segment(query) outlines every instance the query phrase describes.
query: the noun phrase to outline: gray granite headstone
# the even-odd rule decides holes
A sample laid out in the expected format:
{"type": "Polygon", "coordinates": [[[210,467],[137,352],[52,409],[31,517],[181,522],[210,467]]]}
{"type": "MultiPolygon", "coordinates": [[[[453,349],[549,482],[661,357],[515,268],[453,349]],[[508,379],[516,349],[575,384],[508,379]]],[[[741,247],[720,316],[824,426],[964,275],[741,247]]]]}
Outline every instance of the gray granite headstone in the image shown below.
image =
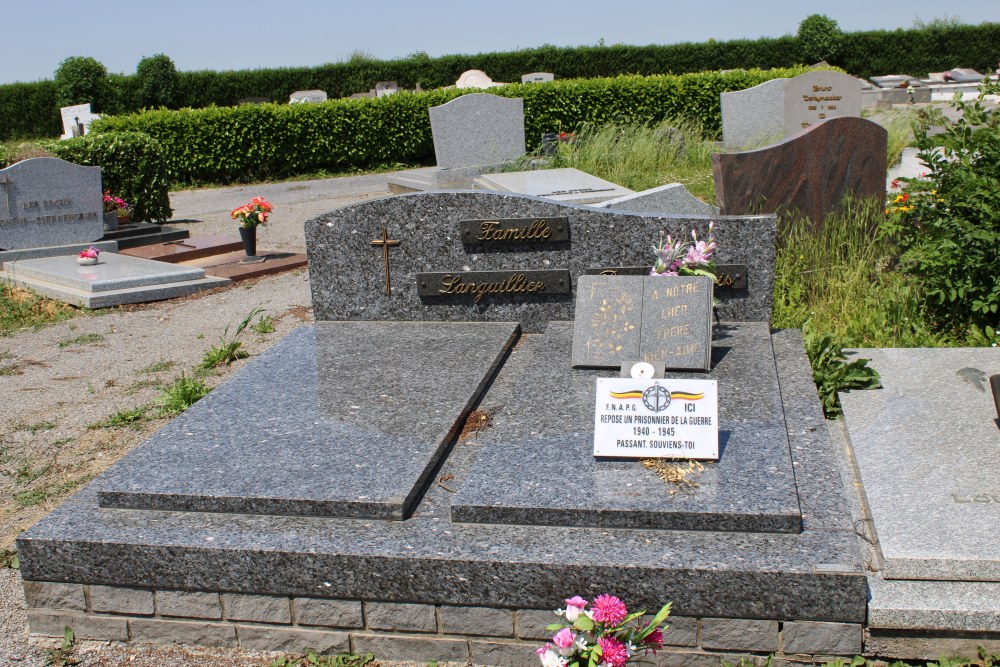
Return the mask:
{"type": "Polygon", "coordinates": [[[988,377],[1000,371],[1000,348],[945,348],[941,349],[861,349],[849,356],[870,359],[870,366],[879,372],[882,389],[841,393],[846,429],[858,468],[876,534],[882,574],[889,579],[948,580],[1000,582],[1000,542],[996,532],[1000,522],[1000,425],[995,412],[988,377]]]}
{"type": "Polygon", "coordinates": [[[326,92],[322,90],[306,90],[302,91],[295,91],[289,95],[289,104],[306,103],[316,103],[326,101],[328,97],[326,92]]]}
{"type": "Polygon", "coordinates": [[[701,277],[623,276],[588,275],[580,277],[578,284],[573,346],[573,367],[592,367],[617,368],[628,361],[663,362],[669,370],[709,370],[711,345],[712,285],[709,279],[701,277]]]}
{"type": "MultiPolygon", "coordinates": [[[[655,259],[651,248],[665,234],[688,238],[692,228],[704,239],[712,219],[702,216],[660,216],[574,206],[512,194],[477,192],[434,192],[387,197],[332,211],[305,224],[314,312],[317,320],[391,320],[518,321],[528,331],[541,331],[550,320],[574,320],[575,297],[573,293],[528,293],[501,289],[506,278],[490,278],[497,288],[478,299],[475,293],[421,296],[418,281],[420,274],[443,273],[460,276],[480,271],[505,272],[512,280],[531,271],[566,271],[573,289],[580,275],[600,273],[613,267],[649,267],[655,259]],[[568,240],[534,238],[525,242],[467,242],[462,233],[463,220],[522,220],[525,226],[540,218],[568,218],[568,240]],[[384,235],[400,244],[385,248],[371,243],[384,235]]],[[[776,237],[774,216],[719,217],[715,219],[716,260],[720,264],[738,265],[742,287],[718,291],[719,319],[770,321],[776,237]]]]}
{"type": "Polygon", "coordinates": [[[730,148],[743,148],[755,145],[762,145],[784,136],[784,114],[785,90],[789,78],[776,78],[747,89],[721,93],[720,99],[722,118],[723,146],[730,148]]]}
{"type": "Polygon", "coordinates": [[[581,204],[593,204],[631,194],[632,190],[574,168],[558,168],[489,174],[485,174],[475,179],[474,183],[478,188],[536,196],[564,203],[581,204]]]}
{"type": "Polygon", "coordinates": [[[57,158],[30,158],[0,171],[0,248],[11,250],[89,242],[101,238],[104,232],[100,167],[76,165],[57,158]]]}
{"type": "Polygon", "coordinates": [[[461,96],[442,105],[429,109],[436,160],[439,167],[457,167],[498,164],[523,156],[525,152],[525,141],[523,100],[519,98],[506,98],[488,94],[476,93],[461,96]]]}
{"type": "Polygon", "coordinates": [[[705,215],[710,216],[719,214],[719,209],[702,201],[693,195],[681,183],[672,183],[661,186],[622,196],[595,204],[596,207],[627,211],[679,215],[705,215]]]}
{"type": "Polygon", "coordinates": [[[784,121],[786,135],[791,135],[824,120],[840,117],[861,117],[861,108],[862,84],[856,77],[830,70],[819,70],[806,73],[789,80],[785,88],[784,121]]]}
{"type": "Polygon", "coordinates": [[[522,83],[532,83],[549,82],[554,81],[554,74],[546,72],[532,72],[534,73],[525,74],[521,76],[522,83]]]}
{"type": "Polygon", "coordinates": [[[381,97],[397,93],[399,90],[398,85],[396,81],[380,81],[375,84],[374,90],[376,97],[381,97]]]}

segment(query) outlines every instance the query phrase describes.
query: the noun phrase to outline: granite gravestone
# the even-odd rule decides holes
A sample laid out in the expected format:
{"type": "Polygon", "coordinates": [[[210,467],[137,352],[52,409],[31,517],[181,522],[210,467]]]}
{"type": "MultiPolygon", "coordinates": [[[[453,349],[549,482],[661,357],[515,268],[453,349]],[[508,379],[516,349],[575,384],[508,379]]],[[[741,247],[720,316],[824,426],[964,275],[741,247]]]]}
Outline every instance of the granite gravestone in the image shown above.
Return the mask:
{"type": "Polygon", "coordinates": [[[301,91],[295,91],[289,95],[289,104],[312,103],[316,103],[326,101],[328,97],[326,92],[322,90],[305,90],[301,91]]]}
{"type": "Polygon", "coordinates": [[[60,138],[67,139],[77,136],[82,136],[88,133],[91,123],[101,117],[97,114],[92,113],[90,103],[75,105],[61,108],[60,111],[63,127],[63,133],[60,138]]]}
{"type": "Polygon", "coordinates": [[[719,153],[712,156],[716,195],[723,214],[773,213],[782,210],[797,210],[819,226],[826,215],[839,209],[845,196],[885,200],[885,188],[887,131],[876,123],[860,118],[835,118],[818,123],[783,141],[760,149],[736,153],[719,153]]]}
{"type": "Polygon", "coordinates": [[[538,83],[554,81],[554,73],[538,72],[531,73],[522,75],[521,79],[522,83],[538,83]]]}
{"type": "Polygon", "coordinates": [[[791,135],[824,120],[842,117],[861,118],[861,83],[856,77],[830,70],[819,70],[806,73],[789,80],[785,86],[784,107],[785,136],[791,135]]]}
{"type": "Polygon", "coordinates": [[[399,90],[398,85],[396,81],[380,81],[375,84],[374,92],[376,97],[381,97],[397,93],[399,90]]]}
{"type": "Polygon", "coordinates": [[[741,148],[769,143],[783,137],[785,129],[784,118],[785,91],[789,78],[777,78],[762,83],[747,89],[721,93],[720,98],[722,119],[723,145],[728,148],[741,148]]]}
{"type": "Polygon", "coordinates": [[[719,209],[702,201],[693,195],[681,183],[673,183],[618,197],[594,204],[597,207],[626,211],[678,215],[704,215],[711,216],[719,214],[719,209]]]}
{"type": "Polygon", "coordinates": [[[664,364],[666,370],[709,370],[711,346],[712,282],[709,278],[699,277],[589,275],[580,277],[578,282],[573,345],[573,367],[620,368],[623,364],[635,361],[664,364]]]}
{"type": "Polygon", "coordinates": [[[463,95],[442,105],[430,108],[429,113],[437,166],[446,168],[494,165],[521,157],[525,152],[525,142],[523,100],[519,98],[508,98],[479,93],[463,95]]]}
{"type": "Polygon", "coordinates": [[[76,165],[57,158],[30,158],[0,171],[0,249],[13,250],[91,242],[103,236],[103,212],[100,167],[76,165]]]}
{"type": "Polygon", "coordinates": [[[483,175],[475,179],[474,183],[477,188],[535,196],[564,203],[577,204],[593,204],[631,194],[631,190],[574,168],[558,168],[512,172],[503,172],[483,175]]]}

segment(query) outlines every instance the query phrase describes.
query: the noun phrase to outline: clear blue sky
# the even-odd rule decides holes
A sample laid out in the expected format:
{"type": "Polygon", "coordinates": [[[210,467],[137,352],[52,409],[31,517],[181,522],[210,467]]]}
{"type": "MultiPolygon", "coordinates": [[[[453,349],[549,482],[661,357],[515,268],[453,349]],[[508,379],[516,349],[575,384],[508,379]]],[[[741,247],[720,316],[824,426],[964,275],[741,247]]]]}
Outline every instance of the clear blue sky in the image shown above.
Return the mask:
{"type": "Polygon", "coordinates": [[[132,0],[6,0],[0,13],[3,30],[0,83],[51,78],[58,64],[69,55],[97,57],[111,72],[132,73],[141,57],[165,52],[181,71],[316,65],[348,59],[357,50],[381,59],[399,58],[420,50],[437,55],[511,50],[551,44],[563,46],[624,43],[637,45],[782,36],[795,33],[800,20],[818,12],[834,18],[845,31],[910,28],[917,17],[926,22],[935,18],[956,17],[965,23],[1000,22],[1000,3],[996,0],[903,0],[899,1],[859,0],[820,2],[713,0],[499,0],[488,1],[400,0],[321,1],[317,0],[132,0]]]}

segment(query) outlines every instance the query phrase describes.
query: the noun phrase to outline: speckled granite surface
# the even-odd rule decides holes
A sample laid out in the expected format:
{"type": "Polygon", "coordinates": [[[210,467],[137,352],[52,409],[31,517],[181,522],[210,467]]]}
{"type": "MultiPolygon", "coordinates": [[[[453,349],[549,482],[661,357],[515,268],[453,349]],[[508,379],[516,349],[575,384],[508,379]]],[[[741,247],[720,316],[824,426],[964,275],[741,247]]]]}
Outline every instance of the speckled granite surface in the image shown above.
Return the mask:
{"type": "Polygon", "coordinates": [[[99,496],[102,507],[314,516],[404,518],[426,484],[427,479],[516,337],[518,325],[509,323],[320,322],[315,327],[297,329],[244,371],[212,393],[125,458],[106,475],[99,496]]]}
{"type": "MultiPolygon", "coordinates": [[[[627,597],[632,605],[651,607],[669,596],[678,615],[861,622],[865,619],[866,587],[853,531],[835,519],[844,495],[824,478],[838,473],[828,465],[829,439],[810,430],[817,406],[799,341],[774,336],[779,381],[797,493],[803,499],[804,531],[796,533],[738,532],[465,524],[450,521],[453,492],[464,493],[473,467],[489,445],[489,429],[458,442],[434,475],[443,485],[431,483],[408,520],[300,517],[99,508],[96,495],[118,471],[117,466],[69,500],[18,539],[25,580],[81,582],[178,590],[206,590],[545,609],[554,608],[570,593],[593,594],[606,591],[627,597]]],[[[774,399],[761,401],[748,388],[732,394],[725,420],[765,421],[775,415],[774,399]]],[[[745,356],[731,349],[742,339],[735,335],[717,340],[718,363],[733,363],[745,356]]],[[[521,420],[517,429],[530,434],[544,418],[544,411],[521,420]]],[[[273,389],[300,379],[279,373],[268,378],[273,389]]],[[[522,350],[544,344],[545,335],[523,337],[522,350]]],[[[239,382],[267,359],[253,361],[232,382],[239,382]]],[[[330,469],[328,484],[336,484],[340,472],[330,469]]]]}
{"type": "MultiPolygon", "coordinates": [[[[521,195],[461,191],[411,194],[384,198],[333,211],[305,223],[313,301],[316,320],[423,320],[520,322],[526,332],[540,332],[548,320],[573,320],[575,294],[517,296],[489,295],[477,304],[468,296],[421,297],[417,293],[416,276],[418,272],[551,269],[569,269],[572,282],[589,268],[649,265],[654,258],[652,248],[662,233],[686,237],[694,227],[704,239],[711,218],[700,216],[668,216],[610,211],[560,204],[521,195]],[[527,218],[539,216],[569,216],[570,238],[569,242],[505,244],[502,248],[462,243],[459,222],[466,219],[527,218]],[[392,295],[386,295],[386,272],[383,248],[370,245],[382,235],[401,242],[388,250],[392,295]]],[[[748,289],[719,292],[718,316],[721,320],[770,321],[775,254],[775,218],[770,216],[716,217],[717,262],[747,265],[748,289]]]]}
{"type": "Polygon", "coordinates": [[[799,532],[800,524],[799,506],[768,329],[765,323],[728,323],[717,326],[717,359],[710,374],[667,372],[666,378],[718,379],[721,453],[718,463],[706,462],[704,472],[690,476],[697,487],[669,486],[638,461],[594,460],[594,380],[618,375],[617,371],[571,369],[570,352],[573,336],[572,323],[550,322],[544,336],[530,337],[510,358],[480,408],[491,416],[492,428],[480,433],[482,451],[467,482],[452,503],[452,520],[469,522],[768,532],[799,532]]]}

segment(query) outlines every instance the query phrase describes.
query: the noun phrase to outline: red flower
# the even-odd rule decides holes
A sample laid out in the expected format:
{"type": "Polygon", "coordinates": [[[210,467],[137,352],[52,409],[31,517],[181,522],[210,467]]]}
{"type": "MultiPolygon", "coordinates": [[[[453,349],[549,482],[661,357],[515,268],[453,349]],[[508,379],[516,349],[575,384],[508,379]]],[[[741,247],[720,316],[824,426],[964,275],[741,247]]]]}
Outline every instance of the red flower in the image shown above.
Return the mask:
{"type": "Polygon", "coordinates": [[[661,629],[657,628],[650,633],[642,642],[644,648],[648,650],[652,650],[655,656],[657,649],[662,649],[663,643],[663,634],[661,629]]]}

